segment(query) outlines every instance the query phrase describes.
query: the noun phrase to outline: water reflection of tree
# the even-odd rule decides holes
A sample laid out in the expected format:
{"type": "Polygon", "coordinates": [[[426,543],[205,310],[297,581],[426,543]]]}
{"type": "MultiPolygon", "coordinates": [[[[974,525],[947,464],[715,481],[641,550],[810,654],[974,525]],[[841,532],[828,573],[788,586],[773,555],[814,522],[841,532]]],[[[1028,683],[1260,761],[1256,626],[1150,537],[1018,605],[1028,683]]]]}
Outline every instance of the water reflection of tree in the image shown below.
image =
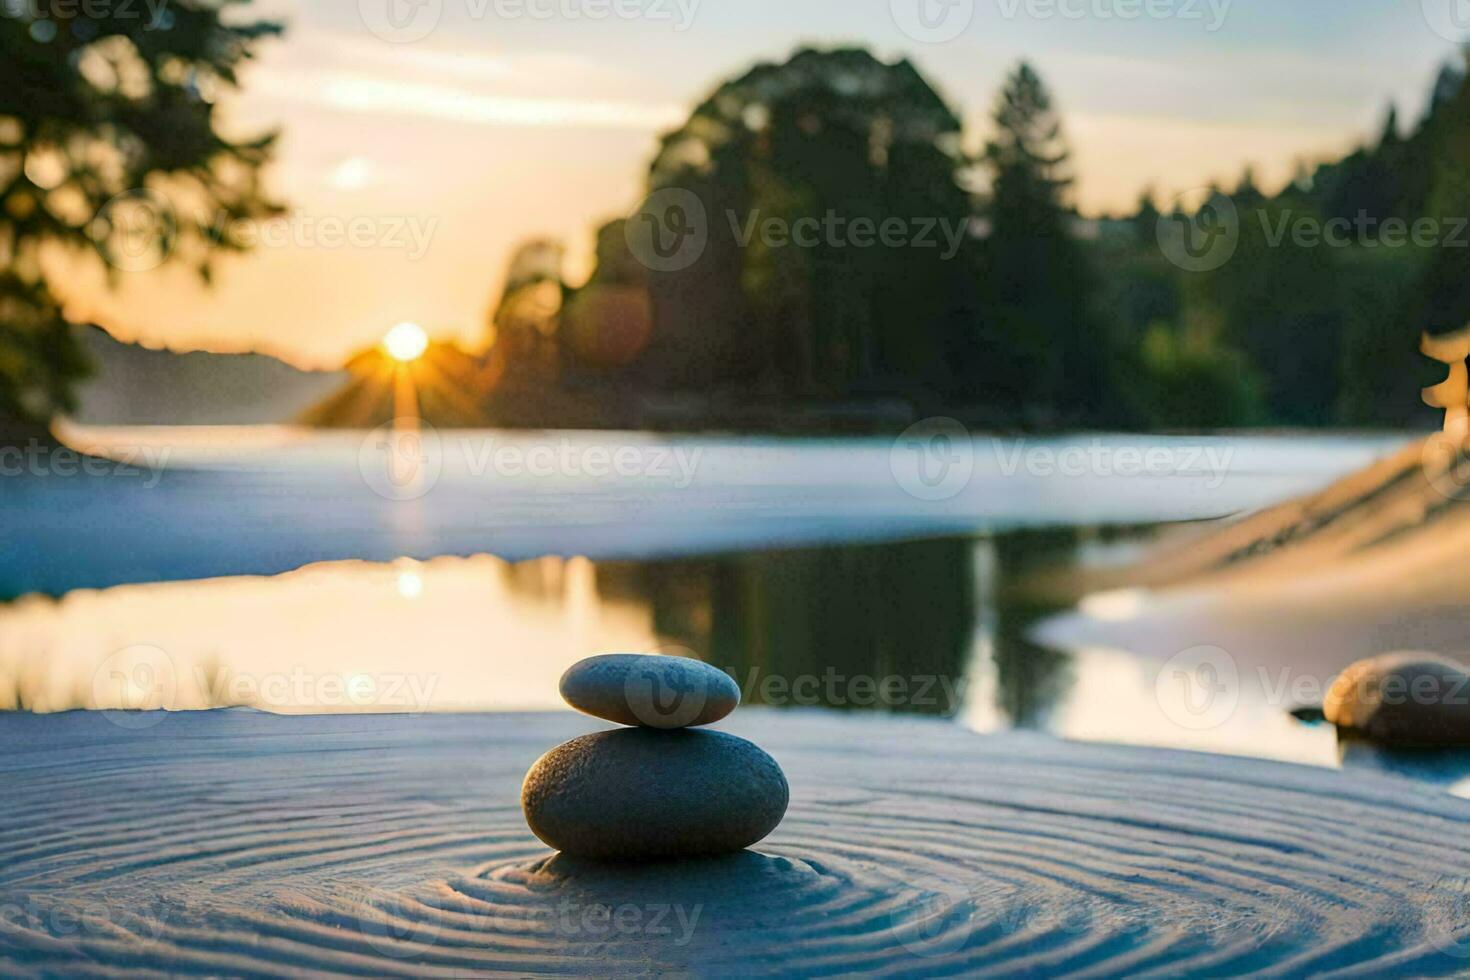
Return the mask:
{"type": "Polygon", "coordinates": [[[936,678],[925,703],[857,704],[844,695],[845,685],[818,685],[818,706],[840,708],[868,707],[910,713],[945,714],[963,707],[950,693],[986,690],[995,707],[1016,728],[1044,728],[1073,685],[1070,655],[1034,643],[1027,635],[1039,620],[1071,604],[1067,588],[1048,587],[1047,574],[1075,562],[1085,533],[1074,528],[1006,534],[981,542],[959,539],[782,551],[634,564],[598,563],[599,594],[648,602],[656,634],[733,673],[750,703],[800,704],[784,689],[762,689],[765,678],[825,677],[834,671],[840,679],[903,677],[916,692],[915,678],[936,678]],[[978,647],[990,660],[975,660],[977,634],[990,640],[978,647]]]}
{"type": "Polygon", "coordinates": [[[657,633],[689,647],[709,661],[733,672],[751,702],[796,703],[783,689],[799,676],[825,679],[805,689],[824,707],[856,708],[851,679],[903,677],[908,695],[895,703],[870,706],[899,712],[942,713],[958,709],[946,693],[957,689],[970,653],[976,601],[972,541],[943,540],[872,546],[854,546],[749,554],[715,559],[651,562],[635,570],[650,602],[657,633]],[[770,676],[781,679],[773,689],[761,685],[770,676]],[[927,685],[925,697],[917,696],[921,685],[927,685]]]}
{"type": "Polygon", "coordinates": [[[1029,578],[1070,559],[1079,544],[1075,529],[1015,533],[999,536],[993,541],[996,585],[993,607],[992,653],[996,675],[996,704],[1017,728],[1045,728],[1051,711],[1071,687],[1070,655],[1034,643],[1027,635],[1040,619],[1058,611],[1065,603],[1035,587],[1029,578]]]}

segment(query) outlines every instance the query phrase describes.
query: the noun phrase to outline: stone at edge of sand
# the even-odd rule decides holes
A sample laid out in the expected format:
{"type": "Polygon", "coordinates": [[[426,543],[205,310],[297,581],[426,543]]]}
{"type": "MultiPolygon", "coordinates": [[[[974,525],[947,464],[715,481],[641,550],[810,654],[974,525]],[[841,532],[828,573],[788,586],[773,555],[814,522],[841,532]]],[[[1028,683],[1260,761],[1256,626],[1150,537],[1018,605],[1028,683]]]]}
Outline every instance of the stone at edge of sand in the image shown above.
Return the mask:
{"type": "Polygon", "coordinates": [[[1387,746],[1426,747],[1470,745],[1470,676],[1463,665],[1438,655],[1419,653],[1393,653],[1365,659],[1348,666],[1333,682],[1324,700],[1323,713],[1327,721],[1345,730],[1387,746]]]}

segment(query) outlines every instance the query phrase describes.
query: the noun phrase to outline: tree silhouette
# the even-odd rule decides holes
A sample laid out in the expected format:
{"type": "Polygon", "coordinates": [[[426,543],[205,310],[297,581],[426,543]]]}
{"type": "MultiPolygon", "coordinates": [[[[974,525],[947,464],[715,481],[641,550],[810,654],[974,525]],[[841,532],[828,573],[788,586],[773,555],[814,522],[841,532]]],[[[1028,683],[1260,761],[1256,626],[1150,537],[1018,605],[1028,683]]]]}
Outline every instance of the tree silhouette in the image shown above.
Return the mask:
{"type": "Polygon", "coordinates": [[[260,39],[279,33],[281,26],[270,22],[226,23],[224,10],[249,0],[175,0],[157,9],[125,0],[94,0],[69,7],[67,18],[24,5],[0,16],[0,430],[17,432],[72,407],[71,385],[86,369],[61,309],[64,294],[42,263],[43,254],[55,250],[101,256],[113,281],[120,272],[178,260],[193,265],[207,281],[218,252],[242,249],[237,223],[279,210],[259,189],[259,170],[271,154],[276,134],[235,142],[215,130],[217,104],[239,86],[236,71],[260,39]]]}
{"type": "Polygon", "coordinates": [[[582,401],[548,399],[535,424],[645,424],[652,403],[675,425],[750,424],[715,399],[744,408],[771,396],[779,403],[754,421],[787,417],[782,406],[896,394],[927,414],[952,414],[976,425],[1214,427],[1266,424],[1418,425],[1432,419],[1413,393],[1434,381],[1416,350],[1420,332],[1456,329],[1470,319],[1470,252],[1458,242],[1384,244],[1384,221],[1434,217],[1446,237],[1470,208],[1470,88],[1459,65],[1440,72],[1425,119],[1406,127],[1391,107],[1376,138],[1339,160],[1307,166],[1283,190],[1266,189],[1247,166],[1233,191],[1211,188],[1211,207],[1230,199],[1241,223],[1234,253],[1218,268],[1187,272],[1159,246],[1161,222],[1192,217],[1179,203],[1165,216],[1150,189],[1132,216],[1081,221],[1070,201],[1070,159],[1058,109],[1037,71],[1023,63],[1008,76],[994,108],[995,132],[979,161],[964,156],[959,117],[908,61],[885,63],[864,50],[800,51],[783,64],[762,63],[716,89],[679,128],[663,137],[649,176],[650,202],[666,191],[702,213],[708,242],[682,267],[663,272],[632,244],[648,211],[598,230],[596,271],[580,289],[561,286],[558,276],[512,283],[497,318],[505,349],[551,352],[556,371],[506,370],[506,376],[554,378],[582,401]],[[871,221],[937,219],[968,226],[953,258],[899,243],[856,248],[825,233],[806,245],[771,240],[763,231],[769,221],[786,231],[830,216],[871,221]],[[1304,221],[1319,234],[1317,243],[1299,241],[1294,231],[1304,221]],[[1360,213],[1375,223],[1355,232],[1360,213]]]}
{"type": "Polygon", "coordinates": [[[520,244],[512,255],[500,298],[491,316],[489,338],[490,359],[497,380],[509,372],[518,381],[541,385],[553,383],[559,378],[562,365],[560,321],[566,290],[562,277],[563,246],[555,240],[538,238],[520,244]]]}
{"type": "Polygon", "coordinates": [[[1064,419],[1094,423],[1109,414],[1106,376],[1112,342],[1097,309],[1097,281],[1086,252],[1074,234],[1075,216],[1065,201],[1071,182],[1068,151],[1052,99],[1042,80],[1030,66],[1022,62],[1008,77],[993,112],[996,134],[986,147],[985,160],[990,175],[989,234],[984,247],[984,271],[990,309],[997,322],[993,385],[1011,405],[1046,405],[1064,419]]]}
{"type": "Polygon", "coordinates": [[[883,242],[856,244],[845,229],[897,219],[910,236],[920,221],[963,228],[970,215],[968,194],[961,186],[960,120],[908,61],[885,64],[863,49],[801,50],[783,64],[761,64],[715,90],[679,129],[665,136],[649,177],[651,190],[679,188],[697,195],[708,217],[711,238],[702,259],[686,270],[649,276],[654,305],[653,361],[685,386],[708,380],[775,376],[788,393],[831,397],[862,391],[912,389],[953,383],[956,350],[972,323],[961,297],[970,278],[965,262],[941,248],[883,242]],[[803,243],[769,239],[759,229],[772,218],[787,230],[832,218],[803,243]]]}
{"type": "Polygon", "coordinates": [[[608,223],[599,229],[596,238],[596,265],[588,281],[568,297],[563,325],[569,365],[580,372],[578,378],[597,375],[629,365],[648,347],[652,326],[652,310],[647,286],[648,270],[640,264],[629,248],[623,219],[608,223]]]}
{"type": "MultiPolygon", "coordinates": [[[[1440,236],[1430,254],[1428,267],[1419,288],[1422,299],[1421,325],[1435,333],[1459,330],[1470,318],[1470,259],[1464,220],[1470,213],[1470,172],[1465,164],[1470,160],[1470,72],[1459,72],[1457,87],[1443,77],[1436,92],[1435,110],[1425,127],[1425,138],[1430,150],[1430,189],[1423,213],[1440,221],[1440,236]],[[1461,231],[1456,235],[1452,229],[1457,223],[1461,231]]],[[[1470,48],[1465,51],[1465,65],[1470,69],[1470,48]]]]}

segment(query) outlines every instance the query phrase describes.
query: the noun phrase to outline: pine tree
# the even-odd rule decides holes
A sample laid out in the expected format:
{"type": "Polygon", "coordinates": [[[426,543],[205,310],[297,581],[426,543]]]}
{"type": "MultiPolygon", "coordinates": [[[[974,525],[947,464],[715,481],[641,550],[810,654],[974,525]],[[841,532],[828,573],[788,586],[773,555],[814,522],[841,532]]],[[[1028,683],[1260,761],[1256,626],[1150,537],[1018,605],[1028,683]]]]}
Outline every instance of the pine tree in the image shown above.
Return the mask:
{"type": "Polygon", "coordinates": [[[996,388],[1012,408],[1028,407],[1073,422],[1098,423],[1108,414],[1106,380],[1111,341],[1096,310],[1096,277],[1075,232],[1076,216],[1067,203],[1069,154],[1050,94],[1034,70],[1023,62],[1008,78],[994,110],[995,135],[987,146],[984,158],[992,180],[988,215],[990,230],[984,253],[984,269],[990,309],[998,324],[996,388]]]}

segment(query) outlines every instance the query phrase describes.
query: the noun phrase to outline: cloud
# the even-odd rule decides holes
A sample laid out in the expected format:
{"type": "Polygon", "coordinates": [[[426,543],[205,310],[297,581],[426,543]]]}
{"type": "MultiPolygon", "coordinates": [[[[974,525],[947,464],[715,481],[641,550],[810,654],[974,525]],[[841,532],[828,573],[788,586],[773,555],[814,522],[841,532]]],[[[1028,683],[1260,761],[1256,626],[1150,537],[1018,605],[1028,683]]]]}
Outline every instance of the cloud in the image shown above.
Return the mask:
{"type": "Polygon", "coordinates": [[[314,105],[349,113],[403,115],[475,124],[530,127],[603,128],[653,131],[678,124],[686,112],[677,104],[586,97],[580,92],[604,90],[621,74],[580,56],[551,52],[509,56],[454,48],[390,46],[319,32],[305,34],[259,67],[249,84],[253,94],[291,103],[314,105]]]}
{"type": "Polygon", "coordinates": [[[572,128],[577,127],[655,130],[676,124],[683,114],[679,106],[593,100],[581,100],[488,94],[457,86],[392,80],[350,73],[327,73],[299,91],[303,97],[335,109],[353,112],[410,115],[468,123],[495,125],[572,128]]]}

